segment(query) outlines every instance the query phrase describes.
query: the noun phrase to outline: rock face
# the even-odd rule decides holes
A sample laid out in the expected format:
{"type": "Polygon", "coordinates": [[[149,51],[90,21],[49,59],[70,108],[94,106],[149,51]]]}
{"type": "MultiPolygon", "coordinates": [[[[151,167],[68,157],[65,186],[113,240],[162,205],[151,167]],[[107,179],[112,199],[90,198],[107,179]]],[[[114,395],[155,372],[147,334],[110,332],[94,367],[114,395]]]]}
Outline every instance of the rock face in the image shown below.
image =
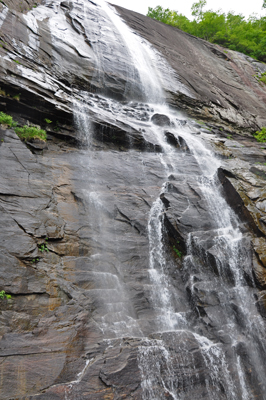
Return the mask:
{"type": "Polygon", "coordinates": [[[47,130],[47,144],[22,142],[11,127],[0,126],[0,211],[1,215],[0,246],[0,289],[13,297],[0,299],[0,321],[1,399],[71,399],[141,399],[145,400],[176,399],[265,399],[266,347],[265,329],[266,303],[266,220],[265,167],[266,145],[257,142],[250,133],[265,124],[265,87],[252,76],[263,70],[264,66],[240,54],[229,52],[133,12],[117,7],[118,12],[137,35],[132,34],[111,8],[101,1],[46,1],[25,14],[26,8],[39,4],[28,2],[0,4],[0,110],[12,115],[19,124],[36,124],[47,130]],[[166,99],[172,109],[164,105],[166,99]]]}
{"type": "Polygon", "coordinates": [[[153,20],[136,13],[130,12],[120,7],[116,7],[123,19],[137,32],[151,43],[167,60],[177,75],[178,81],[189,88],[190,98],[185,94],[177,90],[172,94],[171,85],[168,86],[169,102],[193,116],[209,121],[213,121],[229,127],[239,128],[246,131],[253,130],[258,126],[265,126],[265,106],[266,102],[265,85],[257,80],[257,76],[266,71],[266,66],[245,55],[225,49],[190,35],[173,27],[168,26],[158,21],[153,20]]]}

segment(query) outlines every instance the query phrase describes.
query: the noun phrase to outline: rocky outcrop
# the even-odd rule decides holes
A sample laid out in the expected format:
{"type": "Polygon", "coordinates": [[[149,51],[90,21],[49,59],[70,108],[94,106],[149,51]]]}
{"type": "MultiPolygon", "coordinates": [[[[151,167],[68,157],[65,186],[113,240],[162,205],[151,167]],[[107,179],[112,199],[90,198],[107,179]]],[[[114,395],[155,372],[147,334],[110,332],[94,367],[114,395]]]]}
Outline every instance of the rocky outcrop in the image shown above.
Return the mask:
{"type": "MultiPolygon", "coordinates": [[[[24,114],[40,123],[47,116],[53,117],[57,120],[72,121],[72,97],[76,89],[102,92],[103,87],[106,94],[120,98],[130,91],[132,97],[138,98],[140,91],[136,78],[138,74],[132,65],[131,56],[123,54],[124,48],[118,41],[119,32],[114,31],[111,36],[104,30],[98,35],[96,26],[104,24],[104,19],[98,14],[97,9],[91,2],[86,5],[88,11],[77,4],[59,1],[33,9],[26,15],[11,11],[2,4],[1,27],[0,101],[8,105],[8,109],[23,110],[24,114]],[[110,49],[115,52],[117,61],[113,63],[113,58],[110,49]],[[44,23],[45,18],[49,18],[49,24],[44,23]],[[16,96],[19,96],[19,105],[16,96]]],[[[239,130],[243,134],[254,131],[266,124],[264,112],[266,103],[265,85],[257,79],[265,68],[262,64],[242,54],[226,50],[139,14],[116,7],[128,24],[158,50],[170,64],[172,69],[162,63],[160,68],[163,76],[163,84],[168,93],[168,100],[173,106],[185,111],[191,116],[223,126],[232,131],[239,130]]],[[[20,7],[32,6],[29,2],[21,2],[20,7]]]]}
{"type": "Polygon", "coordinates": [[[1,219],[0,242],[0,289],[13,297],[0,299],[0,321],[1,399],[150,399],[175,398],[172,392],[186,400],[194,398],[240,399],[244,397],[239,375],[246,376],[246,397],[264,399],[265,389],[261,381],[265,356],[264,332],[266,276],[265,242],[266,228],[265,187],[266,171],[266,145],[257,143],[250,133],[265,124],[265,87],[253,76],[265,67],[240,54],[222,49],[133,12],[116,7],[122,17],[133,29],[158,50],[160,77],[170,104],[177,113],[166,115],[145,101],[139,74],[121,37],[99,5],[93,2],[47,1],[25,14],[19,12],[38,3],[22,2],[22,6],[7,1],[1,5],[0,88],[0,110],[10,113],[20,125],[36,124],[47,130],[47,144],[20,141],[13,129],[2,125],[0,131],[0,207],[1,219]],[[237,282],[230,265],[233,254],[221,254],[216,241],[219,231],[207,198],[202,189],[202,172],[193,145],[198,138],[221,160],[216,183],[226,203],[234,210],[242,237],[242,253],[237,255],[244,279],[243,303],[237,301],[237,282]],[[158,217],[162,224],[167,290],[174,306],[170,315],[174,329],[164,332],[165,320],[158,329],[156,298],[150,267],[151,214],[156,200],[160,205],[158,217]],[[232,342],[232,325],[237,331],[232,342]],[[170,154],[165,157],[165,145],[170,154]]]}
{"type": "Polygon", "coordinates": [[[265,114],[266,94],[265,85],[257,79],[261,73],[266,71],[265,65],[245,55],[225,49],[190,35],[176,28],[168,26],[160,22],[133,12],[129,12],[121,7],[115,6],[122,17],[130,26],[153,45],[167,60],[175,72],[181,88],[182,83],[188,87],[191,95],[189,97],[177,88],[173,94],[170,84],[168,90],[170,103],[184,111],[188,112],[191,116],[223,125],[234,130],[240,128],[242,132],[254,131],[260,126],[266,126],[265,114]]]}
{"type": "Polygon", "coordinates": [[[36,8],[40,3],[41,5],[41,0],[22,0],[19,2],[18,2],[14,0],[4,0],[6,1],[2,1],[0,5],[2,11],[4,7],[4,6],[8,7],[10,10],[19,12],[20,13],[26,13],[34,8],[36,8]]]}

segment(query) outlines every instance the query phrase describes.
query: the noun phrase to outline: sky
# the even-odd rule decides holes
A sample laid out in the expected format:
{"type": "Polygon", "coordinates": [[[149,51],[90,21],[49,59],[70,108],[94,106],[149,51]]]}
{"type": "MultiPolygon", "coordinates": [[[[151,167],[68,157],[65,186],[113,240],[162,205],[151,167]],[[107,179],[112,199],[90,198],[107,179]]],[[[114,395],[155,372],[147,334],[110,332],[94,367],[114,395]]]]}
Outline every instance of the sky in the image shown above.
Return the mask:
{"type": "MultiPolygon", "coordinates": [[[[108,0],[109,2],[140,13],[146,15],[149,7],[155,8],[157,5],[161,5],[163,8],[167,8],[178,11],[178,12],[183,14],[189,18],[191,18],[190,10],[193,3],[199,0],[155,0],[135,0],[131,1],[127,0],[108,0]]],[[[234,11],[237,14],[242,14],[247,17],[254,13],[260,16],[266,16],[266,10],[262,10],[262,6],[263,0],[222,0],[222,2],[217,0],[207,0],[207,6],[203,9],[206,10],[213,9],[211,10],[216,11],[220,9],[224,12],[234,11]]]]}

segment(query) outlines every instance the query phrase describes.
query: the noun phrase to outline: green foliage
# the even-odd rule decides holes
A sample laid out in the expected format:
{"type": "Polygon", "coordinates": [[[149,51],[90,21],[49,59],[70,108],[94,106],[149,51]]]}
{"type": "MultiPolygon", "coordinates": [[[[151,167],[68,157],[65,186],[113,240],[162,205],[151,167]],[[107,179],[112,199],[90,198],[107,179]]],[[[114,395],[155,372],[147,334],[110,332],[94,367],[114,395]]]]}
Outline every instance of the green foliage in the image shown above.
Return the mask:
{"type": "Polygon", "coordinates": [[[20,93],[14,96],[13,97],[14,100],[20,101],[20,93]]]}
{"type": "Polygon", "coordinates": [[[20,139],[24,141],[28,141],[34,139],[39,139],[43,141],[46,141],[46,131],[36,128],[36,127],[24,125],[25,126],[21,127],[15,128],[15,131],[20,138],[20,139]]]}
{"type": "Polygon", "coordinates": [[[16,126],[17,125],[13,120],[12,116],[8,115],[3,112],[0,112],[0,124],[6,125],[12,127],[16,126]]]}
{"type": "Polygon", "coordinates": [[[44,120],[47,124],[51,124],[52,122],[50,119],[46,118],[44,120]]]}
{"type": "Polygon", "coordinates": [[[154,8],[154,9],[150,7],[148,8],[148,12],[147,16],[160,21],[164,23],[168,24],[171,19],[172,13],[168,8],[166,9],[160,6],[158,6],[154,8]]]}
{"type": "MultiPolygon", "coordinates": [[[[206,5],[206,0],[200,0],[193,4],[191,9],[194,19],[191,21],[183,15],[178,13],[178,11],[172,11],[158,6],[154,8],[149,8],[147,16],[178,28],[193,35],[223,46],[246,54],[261,61],[266,62],[266,17],[259,18],[252,16],[247,19],[241,14],[237,15],[232,12],[225,14],[220,10],[216,11],[210,10],[205,11],[203,10],[206,5]]],[[[266,9],[266,0],[264,0],[265,7],[266,9]]]]}
{"type": "MultiPolygon", "coordinates": [[[[46,131],[41,129],[36,128],[36,127],[24,125],[23,127],[17,127],[17,122],[14,122],[12,116],[9,115],[4,113],[5,112],[0,112],[0,124],[6,125],[10,127],[14,127],[14,129],[19,138],[24,141],[28,141],[34,139],[39,139],[43,141],[46,141],[47,137],[46,135],[46,131]]],[[[19,95],[17,95],[13,97],[14,99],[19,100],[19,95]]]]}
{"type": "Polygon", "coordinates": [[[261,131],[256,131],[256,135],[254,135],[254,136],[258,142],[266,142],[266,127],[262,127],[261,131]]]}
{"type": "Polygon", "coordinates": [[[199,0],[199,1],[197,4],[196,2],[192,4],[191,11],[192,11],[191,14],[199,19],[201,19],[203,15],[203,8],[207,3],[207,1],[205,0],[199,0]]]}
{"type": "Polygon", "coordinates": [[[60,131],[59,123],[60,122],[56,121],[56,125],[54,129],[55,133],[56,132],[60,131]]]}
{"type": "Polygon", "coordinates": [[[266,72],[264,72],[263,74],[262,72],[260,79],[259,80],[265,84],[266,84],[266,72]]]}
{"type": "Polygon", "coordinates": [[[44,251],[49,252],[49,250],[46,244],[47,243],[42,243],[44,244],[40,244],[38,245],[39,251],[43,253],[44,251]]]}
{"type": "Polygon", "coordinates": [[[179,258],[183,257],[182,256],[182,252],[177,249],[175,245],[173,245],[173,249],[175,253],[176,253],[179,258]]]}
{"type": "Polygon", "coordinates": [[[11,299],[11,295],[8,294],[7,295],[3,289],[1,292],[0,290],[0,299],[6,299],[4,298],[8,299],[11,299]]]}
{"type": "Polygon", "coordinates": [[[20,64],[22,64],[17,60],[13,60],[15,63],[20,64]]]}

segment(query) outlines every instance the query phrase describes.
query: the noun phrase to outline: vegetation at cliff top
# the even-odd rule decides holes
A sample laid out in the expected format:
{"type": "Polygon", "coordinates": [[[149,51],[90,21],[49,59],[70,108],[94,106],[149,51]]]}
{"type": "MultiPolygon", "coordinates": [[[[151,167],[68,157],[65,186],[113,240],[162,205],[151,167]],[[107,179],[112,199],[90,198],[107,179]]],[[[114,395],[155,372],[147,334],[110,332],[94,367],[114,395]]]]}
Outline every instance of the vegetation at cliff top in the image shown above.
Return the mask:
{"type": "Polygon", "coordinates": [[[25,125],[22,127],[17,127],[18,123],[14,122],[12,116],[9,115],[4,113],[5,112],[0,112],[0,124],[2,124],[6,125],[10,127],[14,127],[14,130],[21,140],[25,141],[29,141],[35,139],[39,139],[43,141],[46,141],[47,136],[46,135],[46,131],[33,126],[29,126],[25,125]]]}
{"type": "MultiPolygon", "coordinates": [[[[199,2],[193,4],[191,9],[194,19],[191,21],[185,16],[178,12],[158,6],[154,8],[149,7],[147,16],[160,21],[164,23],[178,28],[188,33],[211,42],[233,50],[241,52],[263,62],[266,62],[266,17],[262,17],[258,18],[253,15],[246,20],[242,14],[237,15],[232,12],[224,13],[220,10],[216,11],[210,10],[204,11],[203,9],[207,4],[206,0],[199,0],[199,2]]],[[[266,0],[264,0],[263,7],[266,8],[266,0]]]]}

